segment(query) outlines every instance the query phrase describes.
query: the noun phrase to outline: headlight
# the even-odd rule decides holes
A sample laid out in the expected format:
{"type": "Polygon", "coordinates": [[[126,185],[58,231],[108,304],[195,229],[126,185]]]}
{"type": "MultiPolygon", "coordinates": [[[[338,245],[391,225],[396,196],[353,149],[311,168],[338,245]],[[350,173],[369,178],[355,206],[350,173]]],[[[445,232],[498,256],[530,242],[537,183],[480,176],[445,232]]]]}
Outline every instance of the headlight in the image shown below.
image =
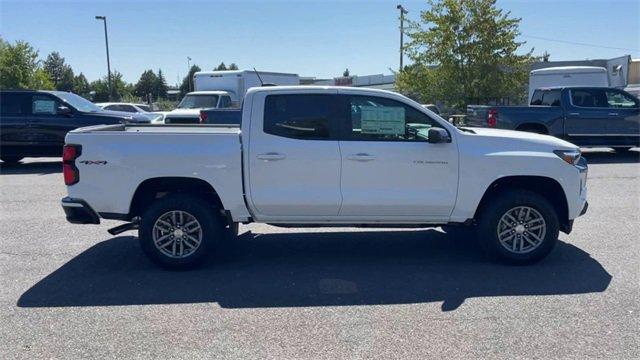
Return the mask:
{"type": "Polygon", "coordinates": [[[580,150],[555,150],[554,153],[564,161],[569,164],[574,166],[577,165],[581,157],[581,153],[580,150]]]}

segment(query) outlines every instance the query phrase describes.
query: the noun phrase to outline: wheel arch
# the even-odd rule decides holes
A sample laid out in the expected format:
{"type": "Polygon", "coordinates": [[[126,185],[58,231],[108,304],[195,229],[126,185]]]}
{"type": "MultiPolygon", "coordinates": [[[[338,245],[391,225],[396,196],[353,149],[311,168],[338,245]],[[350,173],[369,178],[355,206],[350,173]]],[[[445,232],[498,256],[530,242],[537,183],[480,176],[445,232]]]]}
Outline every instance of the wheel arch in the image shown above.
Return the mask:
{"type": "Polygon", "coordinates": [[[477,220],[485,205],[494,198],[507,190],[518,190],[518,189],[530,191],[541,195],[551,203],[557,213],[561,231],[567,233],[571,231],[571,222],[569,219],[569,209],[566,195],[563,188],[559,182],[552,178],[543,176],[517,175],[513,176],[507,176],[497,179],[490,184],[485,191],[476,209],[473,219],[477,220]]]}
{"type": "Polygon", "coordinates": [[[137,187],[132,198],[129,209],[128,217],[133,218],[141,215],[147,205],[154,200],[170,194],[181,193],[195,195],[207,201],[216,209],[224,210],[225,208],[221,199],[217,192],[211,184],[203,179],[191,177],[156,177],[143,180],[137,187]]]}

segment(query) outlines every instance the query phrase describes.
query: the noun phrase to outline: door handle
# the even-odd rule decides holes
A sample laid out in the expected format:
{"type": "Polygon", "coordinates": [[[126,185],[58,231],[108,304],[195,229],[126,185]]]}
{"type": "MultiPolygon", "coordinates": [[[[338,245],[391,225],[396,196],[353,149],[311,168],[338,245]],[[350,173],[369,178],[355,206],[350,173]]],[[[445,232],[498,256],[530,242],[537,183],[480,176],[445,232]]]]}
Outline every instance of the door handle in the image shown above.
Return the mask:
{"type": "Polygon", "coordinates": [[[347,159],[355,161],[359,161],[364,162],[375,160],[376,157],[373,155],[365,153],[357,153],[359,154],[355,154],[347,156],[347,159]]]}
{"type": "Polygon", "coordinates": [[[610,116],[617,116],[620,114],[613,112],[607,114],[610,116]]]}
{"type": "Polygon", "coordinates": [[[274,161],[281,160],[286,158],[286,155],[284,154],[279,153],[275,152],[268,152],[270,153],[266,153],[257,155],[257,158],[261,160],[270,161],[274,161]]]}
{"type": "Polygon", "coordinates": [[[575,112],[573,113],[569,113],[570,116],[580,116],[580,113],[575,112]]]}

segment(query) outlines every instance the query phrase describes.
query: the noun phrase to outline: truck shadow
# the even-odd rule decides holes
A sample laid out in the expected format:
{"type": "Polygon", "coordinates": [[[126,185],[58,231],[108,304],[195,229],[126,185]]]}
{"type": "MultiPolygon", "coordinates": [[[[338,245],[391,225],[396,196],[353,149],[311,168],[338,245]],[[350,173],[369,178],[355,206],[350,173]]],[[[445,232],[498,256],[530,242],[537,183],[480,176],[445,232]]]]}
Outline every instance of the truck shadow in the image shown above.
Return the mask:
{"type": "Polygon", "coordinates": [[[599,262],[577,247],[560,241],[552,254],[539,264],[531,266],[503,266],[488,262],[471,242],[454,238],[436,230],[419,231],[390,231],[266,234],[244,233],[232,256],[218,257],[196,271],[175,272],[158,269],[144,257],[134,237],[118,237],[104,241],[85,251],[33,286],[19,298],[17,305],[21,307],[53,307],[164,304],[216,302],[223,308],[337,306],[443,302],[442,311],[456,310],[467,298],[503,296],[581,294],[605,291],[612,278],[599,262]]]}
{"type": "Polygon", "coordinates": [[[33,162],[13,164],[7,164],[3,162],[0,162],[0,175],[43,175],[57,173],[62,173],[62,162],[58,160],[59,161],[53,161],[33,162]]]}

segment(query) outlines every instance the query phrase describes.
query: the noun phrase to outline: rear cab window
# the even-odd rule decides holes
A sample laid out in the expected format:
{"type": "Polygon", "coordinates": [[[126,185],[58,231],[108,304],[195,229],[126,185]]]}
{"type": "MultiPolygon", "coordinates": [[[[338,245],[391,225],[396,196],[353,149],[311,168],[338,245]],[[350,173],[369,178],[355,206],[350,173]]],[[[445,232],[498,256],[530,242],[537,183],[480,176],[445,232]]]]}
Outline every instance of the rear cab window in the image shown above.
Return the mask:
{"type": "Polygon", "coordinates": [[[530,105],[537,106],[560,106],[561,96],[561,89],[553,89],[551,90],[535,90],[531,100],[530,105]]]}

